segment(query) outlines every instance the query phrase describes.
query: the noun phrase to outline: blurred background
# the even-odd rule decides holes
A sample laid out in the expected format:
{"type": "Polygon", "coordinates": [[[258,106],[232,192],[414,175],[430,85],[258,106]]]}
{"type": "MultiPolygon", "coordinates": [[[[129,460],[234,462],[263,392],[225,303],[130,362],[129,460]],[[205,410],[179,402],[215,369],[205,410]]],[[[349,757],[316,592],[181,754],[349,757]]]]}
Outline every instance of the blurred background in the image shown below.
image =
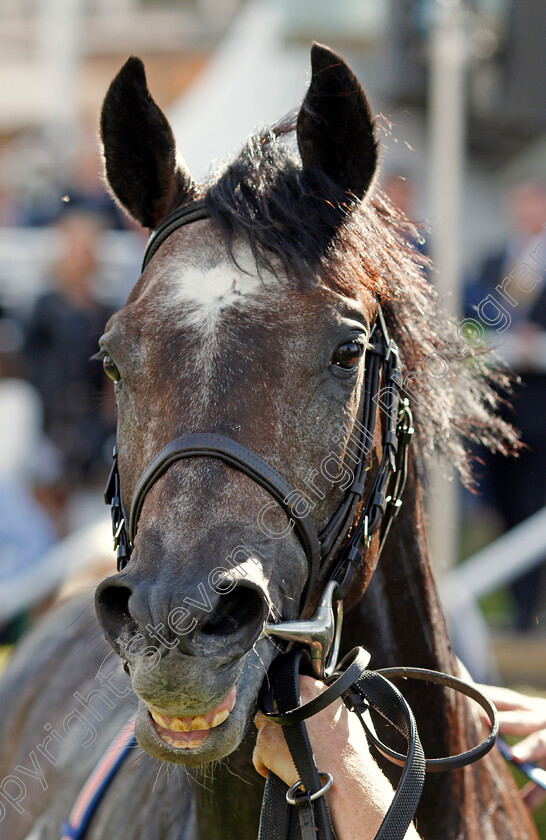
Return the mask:
{"type": "Polygon", "coordinates": [[[146,237],[124,218],[103,189],[96,127],[101,101],[111,80],[128,56],[135,53],[145,60],[150,89],[171,120],[182,153],[195,177],[205,177],[211,166],[231,156],[255,126],[276,120],[301,102],[309,79],[309,45],[315,39],[340,51],[362,80],[377,115],[382,151],[382,186],[410,217],[423,223],[423,241],[415,244],[433,257],[437,271],[430,273],[444,305],[455,318],[475,322],[522,379],[505,414],[520,427],[527,448],[518,461],[502,461],[477,450],[479,491],[464,492],[440,470],[430,478],[429,531],[433,558],[457,650],[477,678],[546,687],[546,293],[543,280],[546,273],[546,3],[531,0],[209,0],[0,0],[0,644],[11,645],[73,574],[83,575],[98,561],[105,573],[114,569],[107,512],[101,500],[115,433],[115,405],[100,363],[89,361],[106,320],[123,302],[137,276],[146,237]]]}

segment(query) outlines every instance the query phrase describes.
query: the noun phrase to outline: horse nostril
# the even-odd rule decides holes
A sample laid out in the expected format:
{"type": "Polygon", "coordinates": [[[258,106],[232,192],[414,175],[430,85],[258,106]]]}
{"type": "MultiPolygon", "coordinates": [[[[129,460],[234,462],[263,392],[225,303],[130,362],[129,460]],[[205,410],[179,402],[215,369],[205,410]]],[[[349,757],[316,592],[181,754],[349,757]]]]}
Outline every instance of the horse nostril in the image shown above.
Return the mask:
{"type": "Polygon", "coordinates": [[[233,636],[243,631],[253,638],[259,634],[266,616],[266,606],[263,596],[253,588],[243,585],[238,585],[234,590],[221,596],[216,606],[214,614],[200,625],[198,629],[200,633],[206,636],[219,636],[224,637],[233,636]]]}
{"type": "Polygon", "coordinates": [[[112,646],[119,652],[121,639],[130,640],[139,630],[138,624],[132,616],[129,607],[129,600],[133,592],[128,586],[104,582],[97,590],[96,597],[96,611],[105,636],[112,646]]]}
{"type": "MultiPolygon", "coordinates": [[[[226,657],[226,639],[230,641],[228,658],[237,658],[252,647],[259,636],[268,613],[268,606],[261,590],[246,581],[239,584],[230,592],[219,595],[212,611],[205,617],[202,610],[198,608],[193,611],[193,618],[197,620],[196,629],[175,636],[175,645],[181,653],[192,656],[214,654],[226,657]]],[[[150,636],[163,642],[165,635],[169,635],[170,616],[165,616],[164,621],[154,629],[146,622],[146,613],[139,615],[138,604],[139,591],[122,578],[114,576],[100,584],[96,593],[96,611],[105,637],[117,653],[124,659],[128,658],[129,648],[136,639],[149,641],[153,647],[158,643],[150,640],[150,636]]],[[[174,646],[164,641],[170,651],[174,646]]]]}

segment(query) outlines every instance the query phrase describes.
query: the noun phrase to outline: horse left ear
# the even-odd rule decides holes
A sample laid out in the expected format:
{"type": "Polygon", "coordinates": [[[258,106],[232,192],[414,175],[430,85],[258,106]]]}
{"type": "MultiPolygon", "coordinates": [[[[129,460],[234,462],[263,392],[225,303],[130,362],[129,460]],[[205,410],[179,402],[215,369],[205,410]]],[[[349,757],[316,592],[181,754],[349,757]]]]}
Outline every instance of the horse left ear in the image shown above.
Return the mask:
{"type": "Polygon", "coordinates": [[[373,119],[367,98],[357,78],[342,58],[325,46],[314,43],[311,52],[312,76],[310,85],[300,110],[297,122],[297,137],[299,150],[304,166],[320,170],[324,172],[359,199],[363,198],[369,187],[377,166],[378,148],[373,119]]]}
{"type": "Polygon", "coordinates": [[[107,180],[115,196],[132,217],[145,227],[155,228],[175,204],[180,202],[194,191],[194,184],[188,171],[177,163],[175,140],[168,119],[149,94],[143,62],[132,56],[121,69],[110,85],[103,104],[100,122],[100,132],[103,145],[107,180]]]}

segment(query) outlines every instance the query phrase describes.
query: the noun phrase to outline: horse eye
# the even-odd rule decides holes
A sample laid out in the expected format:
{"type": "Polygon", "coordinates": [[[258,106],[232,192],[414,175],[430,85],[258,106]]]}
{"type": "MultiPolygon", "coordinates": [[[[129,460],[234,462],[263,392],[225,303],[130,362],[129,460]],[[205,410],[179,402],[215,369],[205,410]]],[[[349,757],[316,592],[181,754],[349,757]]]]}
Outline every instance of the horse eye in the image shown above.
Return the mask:
{"type": "Polygon", "coordinates": [[[121,375],[111,356],[108,354],[103,355],[103,368],[108,377],[112,379],[115,382],[119,382],[121,379],[121,375]]]}
{"type": "Polygon", "coordinates": [[[330,360],[330,364],[334,365],[348,371],[354,369],[357,365],[364,351],[364,345],[356,341],[350,341],[339,346],[334,352],[330,360]]]}

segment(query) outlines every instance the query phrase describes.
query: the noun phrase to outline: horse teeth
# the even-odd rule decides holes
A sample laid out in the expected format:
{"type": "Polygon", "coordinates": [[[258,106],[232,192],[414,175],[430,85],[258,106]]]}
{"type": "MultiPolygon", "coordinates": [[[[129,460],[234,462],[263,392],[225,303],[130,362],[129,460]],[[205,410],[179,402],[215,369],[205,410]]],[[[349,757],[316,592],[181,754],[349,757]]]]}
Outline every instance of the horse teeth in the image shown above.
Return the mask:
{"type": "Polygon", "coordinates": [[[174,739],[170,736],[164,733],[161,733],[160,736],[163,741],[168,745],[172,746],[174,743],[174,739]]]}
{"type": "Polygon", "coordinates": [[[192,726],[184,721],[183,719],[176,718],[172,718],[167,728],[172,731],[179,732],[186,732],[191,730],[192,726]]]}
{"type": "Polygon", "coordinates": [[[203,743],[202,740],[194,740],[188,741],[174,740],[172,745],[176,748],[185,750],[192,749],[199,747],[203,743]]]}
{"type": "Polygon", "coordinates": [[[213,719],[211,725],[211,729],[219,725],[229,716],[230,712],[227,708],[222,711],[216,713],[213,719]]]}
{"type": "MultiPolygon", "coordinates": [[[[235,688],[229,693],[233,695],[229,702],[229,708],[225,708],[215,713],[211,720],[212,711],[205,715],[187,716],[181,718],[164,715],[150,708],[149,711],[153,720],[159,727],[172,733],[198,731],[203,732],[218,726],[225,721],[234,707],[236,699],[235,688]]],[[[187,748],[188,743],[197,746],[199,742],[185,741],[178,739],[174,745],[180,748],[187,748]]],[[[166,739],[170,737],[166,734],[161,736],[165,742],[170,744],[173,742],[166,739]]]]}
{"type": "Polygon", "coordinates": [[[152,710],[150,710],[151,715],[155,722],[159,724],[162,728],[167,729],[171,728],[168,724],[164,717],[160,714],[152,710]]]}
{"type": "Polygon", "coordinates": [[[209,728],[207,725],[195,727],[191,725],[192,724],[185,721],[188,719],[172,718],[167,718],[160,714],[152,710],[150,710],[153,720],[163,728],[175,732],[186,732],[196,728],[203,729],[209,728]]]}

